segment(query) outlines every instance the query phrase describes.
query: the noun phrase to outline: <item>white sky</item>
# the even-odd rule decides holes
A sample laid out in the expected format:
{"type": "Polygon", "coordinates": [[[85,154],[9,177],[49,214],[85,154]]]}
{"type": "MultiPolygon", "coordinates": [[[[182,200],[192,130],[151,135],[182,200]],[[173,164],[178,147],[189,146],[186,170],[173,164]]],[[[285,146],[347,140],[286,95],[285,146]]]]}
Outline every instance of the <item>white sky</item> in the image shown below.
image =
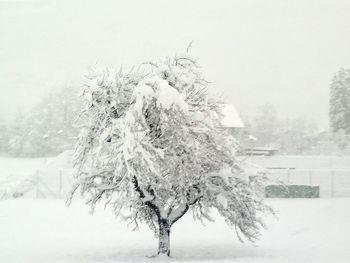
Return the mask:
{"type": "Polygon", "coordinates": [[[214,81],[213,89],[224,94],[228,101],[234,103],[240,112],[250,113],[263,103],[271,103],[276,107],[282,117],[292,117],[302,115],[312,118],[324,128],[328,124],[328,91],[332,75],[341,67],[350,67],[350,1],[263,0],[219,1],[190,1],[186,0],[168,1],[103,1],[71,0],[67,1],[43,0],[0,0],[0,107],[1,115],[11,115],[18,105],[28,108],[41,98],[48,90],[57,88],[68,83],[79,83],[88,66],[95,64],[118,67],[184,51],[188,43],[193,40],[193,55],[199,59],[210,81],[214,81]]]}

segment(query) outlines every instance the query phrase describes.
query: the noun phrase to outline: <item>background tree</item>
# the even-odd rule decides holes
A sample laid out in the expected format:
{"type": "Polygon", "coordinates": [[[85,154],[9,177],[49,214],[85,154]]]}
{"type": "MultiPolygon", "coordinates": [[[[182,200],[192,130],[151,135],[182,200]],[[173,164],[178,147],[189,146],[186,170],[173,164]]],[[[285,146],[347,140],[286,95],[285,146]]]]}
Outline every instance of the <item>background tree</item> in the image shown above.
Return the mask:
{"type": "Polygon", "coordinates": [[[345,134],[350,134],[350,70],[342,68],[334,75],[330,88],[330,99],[329,103],[330,107],[329,114],[330,122],[330,126],[333,132],[336,132],[340,130],[344,130],[345,134]]]}
{"type": "Polygon", "coordinates": [[[67,86],[56,92],[52,92],[43,97],[41,101],[25,114],[19,110],[14,119],[12,124],[9,128],[11,136],[9,138],[9,153],[15,156],[29,156],[33,157],[55,155],[60,153],[65,150],[74,148],[74,144],[78,129],[73,125],[79,111],[80,105],[77,96],[78,91],[75,87],[67,86]]]}
{"type": "Polygon", "coordinates": [[[250,126],[250,133],[257,138],[257,143],[261,146],[267,146],[274,147],[278,146],[278,141],[281,128],[281,123],[278,116],[276,109],[270,104],[266,104],[259,107],[257,115],[253,117],[250,126]]]}
{"type": "Polygon", "coordinates": [[[280,122],[281,124],[280,133],[278,136],[278,142],[279,148],[281,153],[296,154],[304,154],[310,152],[317,142],[317,128],[314,122],[310,121],[303,117],[297,117],[290,120],[285,120],[280,122]]]}
{"type": "Polygon", "coordinates": [[[81,115],[82,128],[76,148],[77,183],[72,193],[79,189],[88,199],[87,203],[93,208],[101,200],[110,205],[117,215],[135,224],[136,229],[139,222],[145,222],[159,238],[158,254],[170,255],[170,234],[172,225],[190,210],[197,219],[210,219],[210,209],[216,209],[229,225],[234,226],[239,237],[244,236],[253,242],[259,235],[259,229],[264,225],[259,213],[272,210],[262,202],[264,176],[248,176],[244,174],[235,158],[236,141],[230,134],[220,128],[221,104],[207,95],[207,83],[202,76],[196,61],[187,54],[155,62],[150,62],[144,71],[133,71],[126,74],[109,69],[103,70],[96,69],[89,74],[84,93],[85,105],[81,115]]]}
{"type": "Polygon", "coordinates": [[[0,117],[0,153],[3,152],[7,151],[8,147],[9,133],[8,127],[1,115],[0,117]]]}
{"type": "Polygon", "coordinates": [[[344,154],[347,153],[347,149],[349,145],[349,134],[346,134],[344,130],[342,129],[335,132],[334,131],[331,135],[331,140],[335,143],[338,148],[339,152],[344,153],[344,154]]]}
{"type": "Polygon", "coordinates": [[[298,117],[290,119],[281,119],[273,106],[268,104],[259,107],[257,114],[251,118],[253,121],[245,120],[246,125],[244,129],[245,138],[242,142],[243,147],[278,147],[279,153],[288,154],[305,154],[310,153],[317,143],[317,127],[314,122],[302,117],[298,117]],[[255,140],[248,140],[251,136],[255,140]]]}
{"type": "Polygon", "coordinates": [[[8,138],[8,151],[11,155],[16,156],[21,156],[24,142],[24,135],[28,133],[27,132],[25,126],[25,116],[23,110],[20,108],[18,108],[15,114],[14,119],[11,126],[9,127],[10,135],[8,138]]]}

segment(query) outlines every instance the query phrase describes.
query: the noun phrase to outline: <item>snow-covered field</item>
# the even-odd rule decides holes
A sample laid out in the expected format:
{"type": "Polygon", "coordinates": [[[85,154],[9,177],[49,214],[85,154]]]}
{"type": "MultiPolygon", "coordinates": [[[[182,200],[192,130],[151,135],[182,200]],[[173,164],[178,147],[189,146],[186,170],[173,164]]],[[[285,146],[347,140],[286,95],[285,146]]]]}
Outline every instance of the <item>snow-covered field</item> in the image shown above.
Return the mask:
{"type": "MultiPolygon", "coordinates": [[[[263,167],[268,168],[291,168],[290,170],[286,169],[269,169],[271,179],[281,180],[288,184],[302,184],[320,186],[321,198],[338,197],[350,197],[350,156],[345,156],[341,157],[335,156],[277,156],[268,157],[252,157],[245,162],[261,168],[263,167]]],[[[0,197],[2,189],[6,189],[10,192],[21,187],[21,182],[31,176],[37,171],[40,178],[40,189],[44,196],[48,196],[61,195],[66,193],[72,180],[71,157],[72,152],[67,151],[54,158],[49,158],[46,160],[43,158],[13,158],[0,156],[0,197]],[[59,176],[63,175],[63,181],[59,176]]],[[[31,196],[36,196],[33,191],[31,196]]]]}
{"type": "MultiPolygon", "coordinates": [[[[333,199],[277,199],[268,201],[279,211],[279,219],[267,218],[269,229],[263,232],[261,240],[254,246],[248,243],[242,245],[235,237],[234,230],[226,226],[222,219],[215,216],[217,220],[213,223],[208,222],[205,227],[198,222],[193,222],[192,217],[188,215],[174,226],[171,237],[172,257],[171,262],[287,262],[350,262],[350,198],[335,198],[333,199]]],[[[75,263],[84,262],[159,262],[165,259],[150,259],[145,256],[153,254],[156,250],[157,242],[152,233],[145,227],[141,226],[140,231],[133,231],[122,222],[116,220],[110,211],[99,209],[94,215],[90,215],[87,209],[80,200],[75,200],[71,207],[66,207],[62,200],[48,199],[9,199],[0,201],[0,262],[36,262],[70,262],[75,263]]]]}
{"type": "MultiPolygon", "coordinates": [[[[47,159],[43,158],[15,158],[4,156],[0,156],[0,179],[3,179],[10,176],[18,178],[22,178],[32,174],[38,169],[45,165],[47,159]]],[[[48,160],[50,159],[49,157],[48,160]]]]}
{"type": "Polygon", "coordinates": [[[350,156],[299,156],[289,156],[278,155],[274,156],[254,156],[247,160],[249,162],[260,167],[269,168],[269,178],[280,180],[287,184],[300,184],[318,186],[320,187],[320,195],[322,198],[337,197],[350,197],[350,156]]]}
{"type": "MultiPolygon", "coordinates": [[[[248,243],[242,244],[238,241],[233,230],[226,226],[222,219],[216,216],[216,223],[207,222],[203,227],[200,222],[193,222],[191,215],[187,215],[173,227],[171,238],[172,258],[169,262],[255,262],[350,262],[350,198],[320,199],[271,199],[267,201],[279,211],[278,220],[271,217],[265,218],[269,229],[264,231],[260,241],[253,245],[248,243]]],[[[36,263],[43,262],[66,262],[70,263],[91,262],[158,262],[165,259],[150,259],[145,257],[156,253],[157,241],[149,229],[142,226],[139,231],[132,231],[126,224],[115,219],[112,213],[108,210],[98,209],[95,215],[90,215],[87,208],[80,199],[75,200],[71,207],[67,207],[62,199],[33,199],[25,198],[0,200],[0,262],[36,263]]],[[[44,159],[15,159],[0,157],[0,179],[13,174],[25,177],[43,167],[44,159]]]]}
{"type": "Polygon", "coordinates": [[[4,156],[0,156],[0,199],[6,197],[12,196],[16,193],[22,193],[27,196],[52,197],[64,196],[71,187],[73,178],[72,157],[72,151],[65,151],[57,156],[48,158],[13,158],[4,156]]]}

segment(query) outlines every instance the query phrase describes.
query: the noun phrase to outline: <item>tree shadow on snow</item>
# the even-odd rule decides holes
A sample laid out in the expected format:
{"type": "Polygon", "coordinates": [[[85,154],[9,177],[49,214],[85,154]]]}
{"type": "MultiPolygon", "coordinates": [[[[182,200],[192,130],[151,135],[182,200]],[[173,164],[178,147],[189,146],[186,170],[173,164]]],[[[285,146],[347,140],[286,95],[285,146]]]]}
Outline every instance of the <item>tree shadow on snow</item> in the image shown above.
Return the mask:
{"type": "MultiPolygon", "coordinates": [[[[272,258],[272,254],[265,250],[249,245],[236,246],[233,244],[220,244],[216,245],[210,244],[212,245],[198,245],[176,246],[172,247],[171,257],[167,261],[184,262],[203,261],[208,260],[213,261],[218,260],[232,260],[242,258],[246,259],[253,258],[258,258],[267,259],[272,258]]],[[[82,260],[85,262],[151,262],[160,262],[164,261],[163,257],[148,258],[157,251],[155,249],[147,248],[146,247],[142,248],[139,247],[134,249],[120,249],[114,252],[108,251],[101,251],[84,255],[72,254],[65,257],[69,261],[75,261],[79,262],[82,260]]]]}

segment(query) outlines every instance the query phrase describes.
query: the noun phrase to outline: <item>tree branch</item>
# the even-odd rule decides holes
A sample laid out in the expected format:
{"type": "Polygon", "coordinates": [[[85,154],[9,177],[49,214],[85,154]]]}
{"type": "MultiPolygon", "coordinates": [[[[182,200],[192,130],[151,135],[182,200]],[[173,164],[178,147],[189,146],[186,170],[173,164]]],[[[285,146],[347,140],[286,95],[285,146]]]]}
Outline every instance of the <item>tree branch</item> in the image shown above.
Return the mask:
{"type": "MultiPolygon", "coordinates": [[[[158,219],[161,218],[161,213],[157,205],[152,202],[152,200],[148,200],[146,201],[142,201],[142,202],[154,211],[158,218],[158,219]]],[[[140,187],[137,179],[134,175],[132,181],[135,189],[137,193],[138,193],[141,200],[145,198],[146,196],[145,194],[140,187]]],[[[153,199],[155,198],[153,194],[153,199]]]]}

